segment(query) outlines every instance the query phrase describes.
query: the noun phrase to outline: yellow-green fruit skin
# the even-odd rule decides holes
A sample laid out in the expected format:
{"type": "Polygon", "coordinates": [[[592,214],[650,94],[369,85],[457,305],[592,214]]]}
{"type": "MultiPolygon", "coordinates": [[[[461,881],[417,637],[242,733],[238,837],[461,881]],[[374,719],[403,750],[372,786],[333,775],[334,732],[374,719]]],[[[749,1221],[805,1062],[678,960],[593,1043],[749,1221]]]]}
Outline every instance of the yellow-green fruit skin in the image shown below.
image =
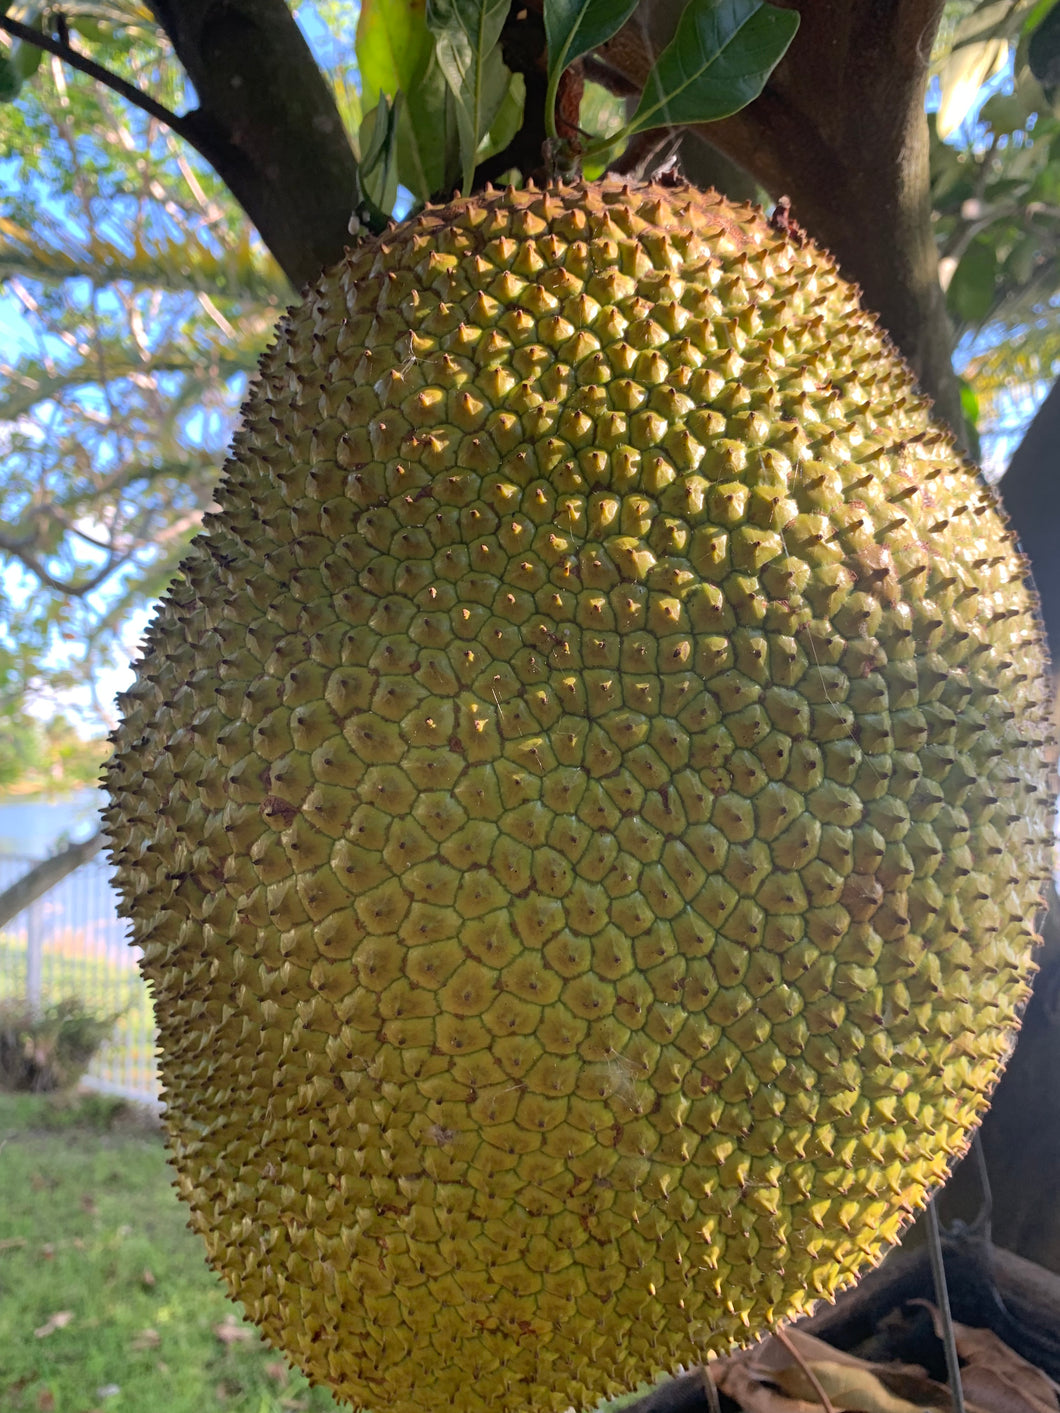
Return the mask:
{"type": "Polygon", "coordinates": [[[1032,969],[1033,921],[1049,857],[1042,646],[1026,569],[988,491],[930,420],[905,368],[827,256],[751,211],[684,188],[579,186],[487,194],[426,213],[349,253],[287,318],[261,367],[211,516],[153,622],[108,769],[113,857],[156,1002],[172,1161],[212,1262],[271,1341],[352,1405],[377,1410],[558,1410],[592,1401],[744,1339],[832,1294],[878,1258],[965,1147],[1010,1048],[1032,969]]]}

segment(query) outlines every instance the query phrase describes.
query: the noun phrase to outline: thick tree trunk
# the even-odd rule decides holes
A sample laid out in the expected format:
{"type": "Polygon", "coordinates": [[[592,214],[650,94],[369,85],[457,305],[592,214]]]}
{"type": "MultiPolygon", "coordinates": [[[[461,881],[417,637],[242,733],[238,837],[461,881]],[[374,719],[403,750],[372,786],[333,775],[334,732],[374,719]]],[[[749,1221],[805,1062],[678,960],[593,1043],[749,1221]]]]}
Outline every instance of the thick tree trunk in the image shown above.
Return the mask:
{"type": "Polygon", "coordinates": [[[999,486],[1002,500],[1022,549],[1029,556],[1032,574],[1042,601],[1042,611],[1050,649],[1054,664],[1060,662],[1060,385],[1059,381],[1053,386],[1016,451],[999,486]]]}
{"type": "MultiPolygon", "coordinates": [[[[1060,932],[1055,905],[1047,922],[1039,972],[1013,1057],[999,1084],[980,1131],[990,1188],[992,1237],[996,1244],[1060,1273],[1060,1206],[1055,1200],[1060,1163],[1060,977],[1060,932]]],[[[975,1221],[985,1198],[972,1154],[958,1166],[940,1202],[943,1220],[975,1221]]]]}
{"type": "Polygon", "coordinates": [[[194,86],[200,105],[184,118],[195,143],[243,207],[294,286],[299,289],[342,255],[355,198],[356,162],[332,93],[284,0],[151,0],[151,7],[194,86]]]}

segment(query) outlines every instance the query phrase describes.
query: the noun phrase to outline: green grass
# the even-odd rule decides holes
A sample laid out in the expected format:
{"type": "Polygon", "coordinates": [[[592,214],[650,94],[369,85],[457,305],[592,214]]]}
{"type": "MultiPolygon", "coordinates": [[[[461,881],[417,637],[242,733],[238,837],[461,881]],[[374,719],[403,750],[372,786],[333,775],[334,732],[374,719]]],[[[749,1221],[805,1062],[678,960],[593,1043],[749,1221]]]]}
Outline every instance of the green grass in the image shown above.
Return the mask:
{"type": "Polygon", "coordinates": [[[97,1095],[50,1103],[45,1097],[0,1095],[0,1408],[9,1413],[213,1413],[320,1413],[338,1408],[330,1396],[287,1369],[281,1357],[263,1345],[205,1264],[200,1241],[185,1227],[185,1212],[173,1192],[160,1135],[124,1105],[97,1095]]]}

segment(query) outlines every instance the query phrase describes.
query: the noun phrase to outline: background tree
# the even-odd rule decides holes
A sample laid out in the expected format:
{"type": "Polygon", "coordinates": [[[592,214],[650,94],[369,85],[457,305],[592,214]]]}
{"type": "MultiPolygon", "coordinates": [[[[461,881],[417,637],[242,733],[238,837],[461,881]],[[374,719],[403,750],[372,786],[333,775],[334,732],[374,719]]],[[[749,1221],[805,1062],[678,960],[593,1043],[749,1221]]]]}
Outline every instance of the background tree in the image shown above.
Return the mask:
{"type": "MultiPolygon", "coordinates": [[[[692,0],[687,9],[654,0],[374,0],[305,4],[295,14],[284,0],[85,0],[56,10],[8,3],[0,27],[10,42],[0,59],[6,210],[0,222],[0,270],[35,334],[0,366],[0,422],[5,449],[0,548],[21,574],[4,576],[7,614],[24,620],[0,642],[27,682],[61,686],[113,659],[133,614],[162,587],[208,501],[234,405],[280,304],[392,211],[495,180],[540,180],[580,161],[588,172],[652,173],[677,149],[686,174],[738,197],[789,198],[794,219],[840,259],[959,438],[969,447],[1012,415],[1016,394],[1050,383],[1060,362],[1055,306],[1060,286],[1060,126],[1052,103],[1060,80],[1060,5],[1050,0],[780,0],[692,0]],[[705,64],[694,103],[655,66],[668,52],[695,69],[706,32],[742,44],[743,68],[705,64]],[[565,67],[546,57],[548,31],[567,39],[565,67]],[[77,650],[56,653],[64,634],[77,650]]],[[[1049,1002],[1060,964],[1049,954],[1020,1055],[987,1127],[999,1239],[1019,1246],[1035,1221],[1033,1255],[1060,1263],[1060,1233],[1044,1234],[1036,1196],[1060,1165],[1060,1114],[1042,1116],[1052,1090],[1025,1078],[1060,1061],[1049,1002]],[[1053,1145],[1028,1163],[1030,1131],[1056,1133],[1053,1145]]],[[[1012,519],[1035,563],[1050,639],[1060,646],[1060,496],[1054,469],[1060,402],[1054,394],[1000,486],[1012,519]]]]}

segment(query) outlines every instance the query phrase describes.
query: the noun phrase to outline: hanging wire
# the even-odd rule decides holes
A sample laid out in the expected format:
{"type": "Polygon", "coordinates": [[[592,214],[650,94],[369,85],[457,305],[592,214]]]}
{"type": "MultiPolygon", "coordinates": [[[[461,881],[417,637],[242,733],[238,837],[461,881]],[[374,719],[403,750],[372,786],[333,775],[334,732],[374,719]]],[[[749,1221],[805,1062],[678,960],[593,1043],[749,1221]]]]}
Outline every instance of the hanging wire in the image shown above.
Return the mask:
{"type": "Polygon", "coordinates": [[[928,1247],[937,1307],[938,1307],[952,1402],[953,1413],[966,1413],[959,1359],[946,1279],[940,1227],[936,1202],[933,1198],[927,1209],[928,1247]]]}

